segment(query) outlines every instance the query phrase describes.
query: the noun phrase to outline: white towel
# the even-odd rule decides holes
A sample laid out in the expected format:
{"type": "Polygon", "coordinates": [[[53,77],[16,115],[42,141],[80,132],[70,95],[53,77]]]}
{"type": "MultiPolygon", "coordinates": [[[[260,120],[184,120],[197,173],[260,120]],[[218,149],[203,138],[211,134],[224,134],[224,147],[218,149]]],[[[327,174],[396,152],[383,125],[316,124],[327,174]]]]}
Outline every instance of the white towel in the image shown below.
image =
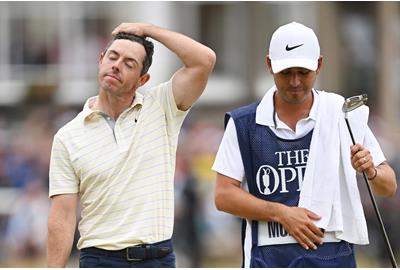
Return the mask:
{"type": "MultiPolygon", "coordinates": [[[[350,155],[351,138],[346,125],[342,108],[345,99],[337,94],[320,91],[320,101],[317,110],[317,118],[312,137],[308,159],[300,196],[299,207],[304,207],[320,215],[321,219],[315,222],[318,227],[323,228],[328,232],[334,232],[337,238],[355,244],[369,244],[366,222],[360,198],[356,177],[356,173],[351,164],[350,155]]],[[[347,114],[357,144],[362,143],[367,125],[369,109],[365,105],[347,114]]]]}

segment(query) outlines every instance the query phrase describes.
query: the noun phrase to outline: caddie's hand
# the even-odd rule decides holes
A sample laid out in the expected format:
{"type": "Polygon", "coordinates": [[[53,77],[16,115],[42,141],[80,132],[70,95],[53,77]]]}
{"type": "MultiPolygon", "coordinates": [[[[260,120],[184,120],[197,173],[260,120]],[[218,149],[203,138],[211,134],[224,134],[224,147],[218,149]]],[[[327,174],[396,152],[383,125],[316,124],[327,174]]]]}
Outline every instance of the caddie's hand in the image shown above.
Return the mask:
{"type": "Polygon", "coordinates": [[[357,172],[362,173],[364,170],[370,179],[375,173],[375,169],[373,161],[373,157],[371,156],[370,151],[360,144],[356,144],[356,145],[351,146],[351,160],[352,166],[357,172]]]}
{"type": "Polygon", "coordinates": [[[321,217],[314,213],[304,208],[294,207],[286,207],[282,213],[279,221],[284,227],[289,234],[304,248],[308,250],[310,248],[317,249],[317,245],[322,244],[322,238],[325,234],[311,221],[315,220],[319,220],[321,217]]]}
{"type": "Polygon", "coordinates": [[[145,30],[144,32],[145,27],[150,26],[150,24],[142,23],[122,23],[116,27],[112,32],[113,37],[119,33],[123,32],[127,33],[132,34],[143,37],[146,37],[145,30]]]}

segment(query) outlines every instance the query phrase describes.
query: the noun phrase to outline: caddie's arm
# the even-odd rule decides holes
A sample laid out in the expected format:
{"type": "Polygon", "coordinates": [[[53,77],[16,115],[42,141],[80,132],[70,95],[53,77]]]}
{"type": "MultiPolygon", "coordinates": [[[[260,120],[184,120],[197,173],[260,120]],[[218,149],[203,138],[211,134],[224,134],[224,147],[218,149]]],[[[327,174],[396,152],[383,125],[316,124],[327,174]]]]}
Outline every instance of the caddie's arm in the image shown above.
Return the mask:
{"type": "Polygon", "coordinates": [[[308,249],[310,248],[315,249],[317,244],[322,244],[323,233],[318,227],[314,225],[312,221],[320,219],[318,215],[306,209],[297,207],[289,207],[280,203],[270,202],[257,198],[240,187],[240,182],[227,176],[217,173],[217,177],[215,191],[215,204],[218,210],[226,212],[231,214],[237,216],[251,220],[256,220],[273,221],[282,224],[286,231],[296,239],[303,248],[308,249]]]}
{"type": "Polygon", "coordinates": [[[48,226],[47,256],[47,263],[48,267],[55,268],[65,267],[71,252],[76,225],[76,215],[78,198],[78,194],[64,194],[51,197],[51,204],[49,213],[48,226]]]}
{"type": "MultiPolygon", "coordinates": [[[[378,195],[386,197],[390,197],[394,196],[395,192],[396,192],[397,188],[396,176],[394,171],[387,162],[382,163],[376,167],[376,175],[374,179],[370,181],[373,191],[378,195]]],[[[373,177],[373,174],[369,173],[369,178],[373,177]]]]}
{"type": "Polygon", "coordinates": [[[382,163],[376,167],[374,167],[373,158],[369,150],[359,143],[351,147],[351,160],[353,168],[360,173],[364,171],[370,181],[369,182],[374,193],[380,196],[389,197],[394,195],[397,189],[397,185],[396,176],[394,171],[386,161],[382,163]]]}
{"type": "Polygon", "coordinates": [[[174,74],[172,85],[174,96],[177,106],[181,110],[188,110],[194,102],[198,99],[204,90],[209,76],[215,64],[216,58],[214,51],[202,44],[182,34],[159,27],[155,25],[142,23],[122,23],[111,33],[115,35],[120,32],[124,32],[140,36],[149,37],[156,40],[161,43],[178,56],[185,65],[174,74]]]}

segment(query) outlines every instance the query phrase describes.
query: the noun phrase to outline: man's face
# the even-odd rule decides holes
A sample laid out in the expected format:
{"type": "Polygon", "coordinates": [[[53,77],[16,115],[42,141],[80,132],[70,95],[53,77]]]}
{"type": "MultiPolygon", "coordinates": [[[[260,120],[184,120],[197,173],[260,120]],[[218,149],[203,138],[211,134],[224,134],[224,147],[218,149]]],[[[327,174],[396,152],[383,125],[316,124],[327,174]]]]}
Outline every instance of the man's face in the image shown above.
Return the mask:
{"type": "Polygon", "coordinates": [[[295,104],[299,104],[304,102],[310,94],[316,79],[317,72],[313,71],[303,68],[299,68],[289,68],[282,71],[273,75],[276,86],[278,90],[277,93],[282,99],[288,103],[295,104]]]}
{"type": "Polygon", "coordinates": [[[268,55],[266,61],[269,72],[273,75],[276,87],[277,87],[277,94],[286,102],[292,104],[300,104],[306,101],[310,95],[315,82],[316,78],[320,71],[322,66],[322,55],[318,60],[318,66],[316,71],[314,71],[299,67],[295,67],[286,69],[274,74],[272,70],[271,61],[268,55]]]}
{"type": "Polygon", "coordinates": [[[98,77],[101,89],[116,95],[122,95],[136,90],[142,83],[142,77],[140,74],[143,68],[143,63],[146,53],[144,47],[140,43],[129,41],[131,40],[118,39],[113,42],[104,55],[101,56],[99,63],[99,72],[98,77]]]}

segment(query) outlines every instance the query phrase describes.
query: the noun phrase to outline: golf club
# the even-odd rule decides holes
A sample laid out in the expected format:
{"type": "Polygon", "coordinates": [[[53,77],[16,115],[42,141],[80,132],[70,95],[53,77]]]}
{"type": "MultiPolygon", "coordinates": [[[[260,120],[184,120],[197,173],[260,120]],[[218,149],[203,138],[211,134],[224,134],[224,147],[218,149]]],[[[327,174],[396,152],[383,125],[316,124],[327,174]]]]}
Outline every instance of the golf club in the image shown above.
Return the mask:
{"type": "MultiPolygon", "coordinates": [[[[345,119],[350,135],[353,145],[357,144],[354,139],[353,135],[348,119],[348,112],[352,111],[365,104],[366,104],[368,97],[366,94],[361,94],[363,95],[354,96],[346,99],[343,105],[342,110],[345,114],[345,119]]],[[[378,219],[380,227],[382,232],[389,252],[390,258],[393,268],[397,268],[397,264],[385,229],[380,213],[369,183],[368,178],[365,172],[362,172],[368,191],[378,219]]]]}

